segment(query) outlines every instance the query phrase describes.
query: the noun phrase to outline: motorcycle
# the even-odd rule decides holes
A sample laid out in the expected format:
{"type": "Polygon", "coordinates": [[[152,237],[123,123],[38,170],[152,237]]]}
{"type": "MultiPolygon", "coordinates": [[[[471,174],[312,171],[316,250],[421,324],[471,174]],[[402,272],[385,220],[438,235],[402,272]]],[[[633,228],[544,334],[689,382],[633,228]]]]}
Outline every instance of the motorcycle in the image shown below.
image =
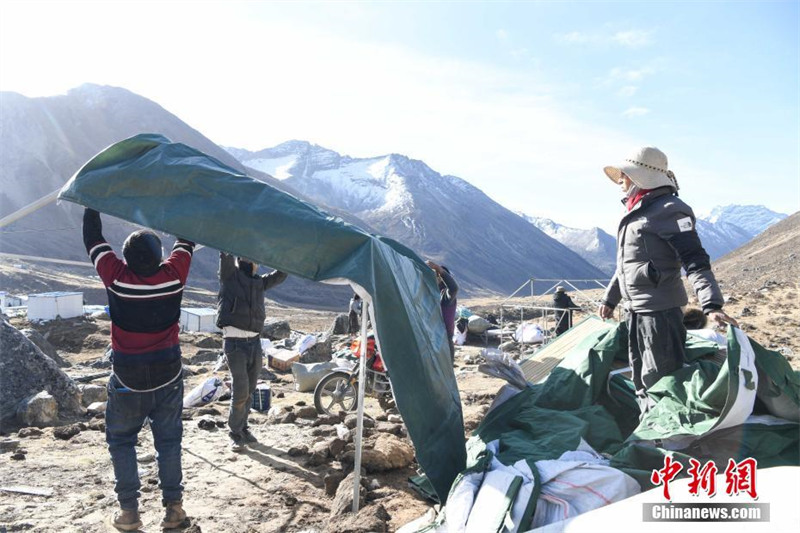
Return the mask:
{"type": "MultiPolygon", "coordinates": [[[[314,404],[318,413],[322,415],[335,415],[342,411],[349,413],[355,412],[358,404],[359,370],[358,359],[360,351],[360,338],[354,341],[350,348],[351,353],[356,356],[356,360],[348,363],[346,368],[333,371],[321,379],[314,390],[314,404]]],[[[365,389],[365,395],[377,398],[381,407],[386,410],[394,406],[391,384],[388,373],[378,352],[373,335],[368,336],[365,389]]]]}

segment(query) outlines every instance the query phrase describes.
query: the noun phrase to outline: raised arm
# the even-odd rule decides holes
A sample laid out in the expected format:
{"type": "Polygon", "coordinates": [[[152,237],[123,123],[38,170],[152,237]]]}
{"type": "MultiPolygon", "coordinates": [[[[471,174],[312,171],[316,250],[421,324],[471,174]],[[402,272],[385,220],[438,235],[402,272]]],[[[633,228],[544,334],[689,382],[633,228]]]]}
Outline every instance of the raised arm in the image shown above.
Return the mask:
{"type": "Polygon", "coordinates": [[[262,279],[264,284],[264,289],[267,290],[272,288],[280,284],[286,280],[289,274],[281,271],[275,270],[269,274],[262,275],[262,279]]]}

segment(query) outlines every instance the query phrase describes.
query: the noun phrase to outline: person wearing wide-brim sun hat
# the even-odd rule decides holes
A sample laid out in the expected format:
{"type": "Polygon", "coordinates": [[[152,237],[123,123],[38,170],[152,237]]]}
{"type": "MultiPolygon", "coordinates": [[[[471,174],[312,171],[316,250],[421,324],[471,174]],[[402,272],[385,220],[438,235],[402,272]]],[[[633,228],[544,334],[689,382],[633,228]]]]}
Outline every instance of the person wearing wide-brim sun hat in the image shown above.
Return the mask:
{"type": "Polygon", "coordinates": [[[685,269],[689,280],[706,315],[720,325],[737,323],[722,311],[723,297],[711,268],[709,256],[703,248],[697,233],[692,209],[677,196],[678,186],[675,174],[669,170],[667,157],[660,149],[645,146],[618,164],[604,167],[605,175],[622,188],[626,210],[619,224],[617,239],[617,267],[597,313],[603,318],[610,318],[616,306],[623,301],[627,312],[629,355],[637,397],[643,414],[650,407],[646,391],[662,377],[682,367],[685,356],[686,329],[683,325],[681,307],[687,304],[688,300],[681,277],[681,266],[685,269]]]}

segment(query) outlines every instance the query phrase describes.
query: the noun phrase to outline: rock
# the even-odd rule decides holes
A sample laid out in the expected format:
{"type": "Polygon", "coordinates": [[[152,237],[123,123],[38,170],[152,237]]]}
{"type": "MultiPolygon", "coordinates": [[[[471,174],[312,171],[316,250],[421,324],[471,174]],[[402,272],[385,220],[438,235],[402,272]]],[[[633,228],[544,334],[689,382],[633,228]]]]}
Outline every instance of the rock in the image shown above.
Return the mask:
{"type": "Polygon", "coordinates": [[[326,425],[331,426],[335,425],[341,422],[341,418],[337,415],[324,415],[320,416],[318,415],[316,421],[315,419],[313,425],[314,427],[326,425]]]}
{"type": "MultiPolygon", "coordinates": [[[[47,391],[54,400],[57,409],[64,414],[83,414],[79,391],[74,381],[65,374],[53,360],[49,358],[23,334],[12,326],[3,318],[0,327],[0,344],[2,351],[0,358],[0,418],[7,419],[14,417],[20,404],[43,391],[47,391]]],[[[0,427],[6,425],[0,419],[0,427]]]]}
{"type": "Polygon", "coordinates": [[[78,426],[79,425],[72,425],[59,427],[55,428],[53,432],[53,436],[58,439],[64,440],[68,440],[82,431],[78,426]]]}
{"type": "Polygon", "coordinates": [[[376,429],[378,432],[385,433],[393,434],[399,436],[401,436],[403,432],[403,426],[399,424],[384,422],[378,422],[376,429]]]}
{"type": "Polygon", "coordinates": [[[142,464],[146,464],[154,462],[156,458],[154,454],[152,453],[147,453],[137,457],[137,461],[142,464]]]}
{"type": "Polygon", "coordinates": [[[393,414],[387,416],[387,421],[391,423],[398,424],[403,423],[403,420],[401,415],[393,414]]]}
{"type": "Polygon", "coordinates": [[[276,398],[284,398],[285,396],[284,392],[278,392],[273,396],[276,398]]]}
{"type": "Polygon", "coordinates": [[[385,413],[381,413],[375,416],[375,420],[381,422],[386,422],[388,419],[388,415],[385,413]]]}
{"type": "Polygon", "coordinates": [[[336,436],[338,431],[332,426],[325,426],[313,427],[313,424],[310,434],[313,436],[336,436]]]}
{"type": "Polygon", "coordinates": [[[369,482],[368,489],[368,490],[372,491],[373,490],[377,490],[381,488],[381,485],[378,479],[373,479],[369,482]]]}
{"type": "Polygon", "coordinates": [[[308,453],[308,446],[304,445],[298,446],[292,446],[287,450],[287,454],[291,457],[296,457],[304,455],[308,453]]]}
{"type": "Polygon", "coordinates": [[[344,335],[349,333],[349,315],[347,314],[343,313],[336,316],[332,325],[328,332],[332,335],[344,335]]]}
{"type": "Polygon", "coordinates": [[[338,437],[346,442],[350,442],[354,439],[353,431],[349,430],[346,425],[342,424],[338,424],[334,426],[336,433],[338,437]]]}
{"type": "Polygon", "coordinates": [[[10,457],[11,460],[25,460],[26,458],[26,454],[19,451],[18,451],[13,454],[10,457]]]}
{"type": "Polygon", "coordinates": [[[226,427],[227,424],[225,420],[219,419],[214,421],[216,422],[215,423],[218,428],[222,428],[226,427]]]}
{"type": "Polygon", "coordinates": [[[19,430],[17,434],[18,437],[21,438],[36,437],[41,436],[43,432],[39,429],[34,427],[27,427],[19,430]]]}
{"type": "Polygon", "coordinates": [[[331,336],[326,334],[317,335],[317,340],[315,344],[301,354],[300,361],[302,363],[311,363],[329,361],[331,360],[332,352],[332,343],[331,336]]]}
{"type": "Polygon", "coordinates": [[[213,407],[202,407],[197,410],[197,414],[202,415],[219,416],[221,415],[220,411],[213,407]]]}
{"type": "Polygon", "coordinates": [[[295,405],[299,407],[302,407],[307,405],[305,401],[301,400],[296,402],[295,401],[295,405]]]}
{"type": "Polygon", "coordinates": [[[199,348],[214,349],[222,349],[222,342],[221,337],[211,336],[203,336],[197,340],[192,343],[199,348]]]}
{"type": "Polygon", "coordinates": [[[754,314],[753,310],[748,307],[743,307],[741,311],[740,316],[746,317],[747,316],[753,316],[754,314]]]}
{"type": "MultiPolygon", "coordinates": [[[[414,451],[412,447],[394,435],[383,433],[378,436],[373,449],[362,449],[362,465],[366,468],[367,472],[381,472],[405,467],[411,464],[414,459],[414,451]]],[[[350,464],[354,463],[355,451],[349,451],[344,453],[340,459],[342,463],[350,464]]]]}
{"type": "Polygon", "coordinates": [[[83,384],[78,386],[78,387],[82,394],[82,402],[84,406],[88,406],[94,403],[101,402],[106,402],[108,398],[107,392],[107,388],[103,386],[90,384],[83,384]]]}
{"type": "Polygon", "coordinates": [[[189,364],[195,365],[206,362],[216,362],[220,355],[218,351],[214,350],[205,349],[201,349],[196,352],[196,354],[189,358],[189,364]]]}
{"type": "Polygon", "coordinates": [[[388,523],[391,519],[391,517],[382,504],[371,504],[362,507],[356,515],[348,513],[332,517],[328,525],[329,531],[335,531],[339,533],[374,533],[378,532],[383,533],[389,531],[388,523]]]}
{"type": "Polygon", "coordinates": [[[17,420],[21,425],[28,426],[44,427],[54,425],[58,419],[58,405],[54,397],[46,391],[41,391],[39,393],[24,399],[18,405],[16,411],[17,420]]]}
{"type": "Polygon", "coordinates": [[[268,411],[267,418],[269,423],[278,424],[293,423],[297,418],[296,413],[291,410],[286,406],[274,406],[268,411]]]}
{"type": "Polygon", "coordinates": [[[317,412],[315,406],[303,406],[295,411],[297,417],[307,419],[313,419],[317,417],[317,412]]]}
{"type": "Polygon", "coordinates": [[[87,427],[91,430],[104,432],[105,430],[105,424],[103,420],[95,419],[91,421],[90,421],[87,427]]]}
{"type": "MultiPolygon", "coordinates": [[[[357,425],[357,415],[352,414],[345,417],[344,424],[350,429],[354,429],[357,425]]],[[[371,428],[375,427],[375,421],[369,417],[365,414],[363,418],[363,428],[371,428]]]]}
{"type": "Polygon", "coordinates": [[[198,422],[198,428],[205,430],[212,430],[216,429],[216,425],[215,421],[209,418],[203,417],[198,422]]]}
{"type": "MultiPolygon", "coordinates": [[[[516,342],[512,340],[513,341],[507,341],[499,345],[498,348],[499,350],[504,351],[512,350],[517,348],[517,344],[516,342]]],[[[465,358],[465,363],[466,361],[466,356],[465,358]]],[[[478,354],[474,354],[472,355],[476,355],[478,354]]]]}
{"type": "Polygon", "coordinates": [[[112,367],[111,354],[112,356],[113,351],[109,348],[103,356],[90,363],[89,366],[96,369],[107,369],[112,367]]]}
{"type": "Polygon", "coordinates": [[[19,445],[19,440],[13,439],[4,439],[0,441],[0,453],[4,453],[16,450],[19,445]]]}
{"type": "Polygon", "coordinates": [[[336,470],[331,470],[324,476],[323,480],[325,488],[326,494],[329,496],[334,496],[341,482],[345,477],[343,472],[336,470]]]}
{"type": "Polygon", "coordinates": [[[347,442],[337,437],[333,439],[328,443],[328,447],[330,455],[335,458],[340,455],[343,451],[347,442]]]}
{"type": "MultiPolygon", "coordinates": [[[[353,503],[353,495],[355,483],[355,473],[353,471],[340,482],[333,500],[331,504],[330,516],[335,517],[351,511],[353,503]]],[[[366,495],[366,491],[363,486],[359,486],[359,500],[363,502],[366,495]]],[[[338,528],[333,528],[332,531],[343,531],[338,528]]]]}
{"type": "Polygon", "coordinates": [[[310,451],[310,456],[306,464],[309,466],[318,466],[326,463],[328,458],[330,454],[328,444],[324,442],[320,442],[313,445],[310,451]]]}
{"type": "Polygon", "coordinates": [[[291,335],[291,329],[287,320],[271,320],[266,322],[262,329],[261,336],[273,340],[277,340],[289,338],[291,335]]]}
{"type": "Polygon", "coordinates": [[[480,361],[481,357],[482,356],[478,353],[467,353],[462,358],[464,363],[469,365],[476,364],[480,361]]]}
{"type": "Polygon", "coordinates": [[[33,329],[23,329],[19,331],[24,335],[35,345],[41,350],[44,355],[51,359],[60,367],[71,367],[70,363],[63,359],[49,341],[48,341],[37,331],[33,329]]]}

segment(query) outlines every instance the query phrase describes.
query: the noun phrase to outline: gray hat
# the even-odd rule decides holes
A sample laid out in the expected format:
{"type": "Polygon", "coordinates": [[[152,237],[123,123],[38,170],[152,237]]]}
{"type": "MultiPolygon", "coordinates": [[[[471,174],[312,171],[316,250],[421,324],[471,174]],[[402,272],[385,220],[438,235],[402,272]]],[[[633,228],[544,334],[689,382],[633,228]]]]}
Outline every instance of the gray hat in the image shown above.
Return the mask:
{"type": "Polygon", "coordinates": [[[643,147],[620,164],[604,167],[605,174],[615,183],[620,183],[623,173],[629,177],[631,181],[641,189],[653,189],[664,186],[671,186],[678,191],[678,185],[674,175],[668,168],[667,156],[660,150],[654,147],[643,147]]]}

